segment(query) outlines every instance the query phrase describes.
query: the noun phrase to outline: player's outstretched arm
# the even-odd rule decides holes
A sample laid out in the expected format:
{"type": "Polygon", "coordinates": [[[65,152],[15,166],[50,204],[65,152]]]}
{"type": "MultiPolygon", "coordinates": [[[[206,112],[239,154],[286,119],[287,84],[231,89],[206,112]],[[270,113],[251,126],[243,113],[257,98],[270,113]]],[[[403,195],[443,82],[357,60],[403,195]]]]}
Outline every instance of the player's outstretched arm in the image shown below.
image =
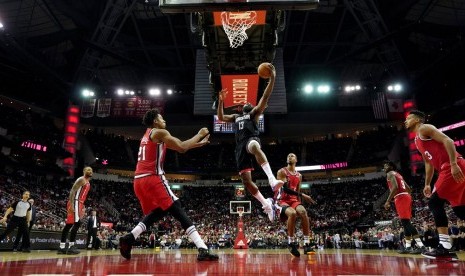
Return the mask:
{"type": "Polygon", "coordinates": [[[11,207],[9,207],[5,213],[4,217],[0,220],[0,224],[1,222],[2,224],[6,222],[8,215],[14,211],[15,210],[11,207]]]}
{"type": "Polygon", "coordinates": [[[311,196],[308,195],[304,193],[293,190],[288,187],[288,183],[287,182],[283,185],[282,189],[284,192],[290,195],[300,196],[307,202],[311,204],[316,204],[317,202],[312,199],[311,196]]]}
{"type": "Polygon", "coordinates": [[[224,101],[226,97],[228,92],[227,89],[222,89],[219,93],[218,97],[218,101],[217,114],[219,120],[225,122],[234,122],[235,118],[235,115],[225,115],[224,112],[224,101]]]}
{"type": "Polygon", "coordinates": [[[308,203],[314,205],[312,204],[317,204],[317,203],[311,196],[304,193],[301,193],[303,200],[304,200],[308,203]]]}
{"type": "Polygon", "coordinates": [[[428,124],[423,124],[419,129],[419,134],[423,137],[429,137],[434,140],[443,144],[448,154],[451,168],[451,173],[453,177],[456,182],[461,183],[465,182],[465,176],[461,169],[457,163],[457,158],[455,145],[453,140],[442,132],[438,130],[435,126],[428,124]]]}
{"type": "Polygon", "coordinates": [[[165,143],[167,147],[180,153],[184,153],[190,149],[200,147],[205,145],[209,143],[209,136],[210,138],[209,132],[207,128],[201,128],[198,133],[191,138],[187,140],[183,141],[171,135],[167,130],[163,129],[158,129],[152,132],[151,139],[154,140],[161,141],[165,143]]]}
{"type": "Polygon", "coordinates": [[[390,193],[384,205],[384,208],[387,210],[391,209],[390,208],[390,203],[393,198],[397,193],[398,189],[398,185],[397,181],[393,172],[389,172],[388,174],[387,172],[387,177],[390,182],[392,186],[390,190],[390,193]]]}
{"type": "Polygon", "coordinates": [[[268,104],[268,101],[270,97],[273,90],[276,76],[276,71],[273,65],[269,63],[271,74],[268,84],[265,89],[263,94],[259,102],[256,107],[252,111],[255,116],[262,114],[266,108],[268,104]]]}

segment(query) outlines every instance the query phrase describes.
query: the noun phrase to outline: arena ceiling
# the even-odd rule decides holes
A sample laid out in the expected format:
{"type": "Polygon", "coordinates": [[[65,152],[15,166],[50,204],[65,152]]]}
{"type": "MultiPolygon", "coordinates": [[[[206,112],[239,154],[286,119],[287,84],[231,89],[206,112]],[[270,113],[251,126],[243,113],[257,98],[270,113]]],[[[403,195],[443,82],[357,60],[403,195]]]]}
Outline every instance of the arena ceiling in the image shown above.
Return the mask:
{"type": "MultiPolygon", "coordinates": [[[[84,86],[92,86],[101,93],[112,93],[116,87],[127,84],[140,89],[154,84],[175,85],[179,101],[193,101],[197,49],[203,49],[200,34],[192,32],[191,14],[164,14],[158,7],[158,1],[102,0],[1,0],[0,5],[0,20],[3,24],[0,34],[0,84],[1,94],[56,111],[63,111],[69,102],[77,101],[78,91],[84,86]],[[123,16],[111,18],[120,9],[123,16]]],[[[319,9],[308,11],[286,11],[285,28],[279,35],[278,47],[283,49],[284,69],[288,96],[289,112],[308,110],[309,103],[299,99],[303,98],[301,88],[305,80],[327,80],[335,86],[341,86],[350,82],[359,82],[368,87],[381,87],[394,80],[403,81],[406,87],[406,97],[415,97],[420,107],[427,110],[435,110],[444,106],[453,104],[464,97],[463,67],[465,60],[464,34],[465,30],[465,1],[457,0],[321,0],[319,9]]],[[[192,106],[172,104],[173,112],[191,112],[192,106]]],[[[327,108],[338,108],[336,104],[327,108]]]]}

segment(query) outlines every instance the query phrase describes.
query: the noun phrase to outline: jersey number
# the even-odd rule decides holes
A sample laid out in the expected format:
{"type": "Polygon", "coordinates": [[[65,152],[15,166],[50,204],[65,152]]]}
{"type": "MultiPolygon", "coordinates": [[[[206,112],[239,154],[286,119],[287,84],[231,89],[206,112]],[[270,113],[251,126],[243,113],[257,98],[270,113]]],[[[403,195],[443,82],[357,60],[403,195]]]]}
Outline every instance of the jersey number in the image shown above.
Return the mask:
{"type": "Polygon", "coordinates": [[[430,160],[434,159],[433,158],[431,154],[427,151],[424,152],[424,153],[426,157],[430,160]]]}
{"type": "Polygon", "coordinates": [[[139,147],[138,157],[138,161],[145,160],[145,150],[146,146],[141,146],[143,147],[139,147]]]}
{"type": "Polygon", "coordinates": [[[240,121],[239,124],[239,130],[242,130],[244,127],[244,121],[240,121]]]}

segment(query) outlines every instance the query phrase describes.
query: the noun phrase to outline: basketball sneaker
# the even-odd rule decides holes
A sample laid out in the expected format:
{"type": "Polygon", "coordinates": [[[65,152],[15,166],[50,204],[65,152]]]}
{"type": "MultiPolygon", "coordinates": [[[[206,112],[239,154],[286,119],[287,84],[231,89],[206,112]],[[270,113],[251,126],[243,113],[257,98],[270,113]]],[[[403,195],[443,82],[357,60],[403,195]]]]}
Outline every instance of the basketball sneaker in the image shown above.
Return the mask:
{"type": "Polygon", "coordinates": [[[398,254],[411,254],[411,249],[412,249],[411,247],[407,248],[406,248],[405,247],[397,251],[398,254]]]}
{"type": "Polygon", "coordinates": [[[73,246],[70,246],[66,252],[67,255],[75,255],[80,253],[80,251],[74,246],[76,245],[71,245],[73,246]]]}
{"type": "Polygon", "coordinates": [[[119,242],[120,246],[120,252],[121,256],[128,260],[131,259],[131,252],[132,246],[135,242],[135,239],[133,234],[132,233],[128,233],[120,238],[119,242]]]}
{"type": "Polygon", "coordinates": [[[269,182],[271,187],[273,191],[276,191],[281,188],[284,184],[285,183],[281,180],[273,179],[269,179],[269,182]]]}
{"type": "Polygon", "coordinates": [[[273,222],[275,217],[275,211],[274,202],[272,198],[268,198],[265,200],[269,203],[267,205],[263,205],[263,207],[262,207],[264,211],[268,216],[269,220],[273,222]]]}
{"type": "Polygon", "coordinates": [[[199,248],[198,251],[199,252],[197,258],[198,261],[215,261],[219,258],[217,254],[211,253],[209,249],[201,248],[199,248]]]}
{"type": "Polygon", "coordinates": [[[304,254],[307,255],[312,255],[316,254],[314,250],[309,244],[305,244],[304,247],[304,254]]]}
{"type": "Polygon", "coordinates": [[[289,249],[291,254],[296,257],[300,257],[300,253],[298,249],[298,245],[297,242],[293,242],[289,244],[289,249]]]}
{"type": "Polygon", "coordinates": [[[66,254],[67,250],[67,247],[63,248],[59,248],[57,252],[57,254],[66,254]]]}
{"type": "Polygon", "coordinates": [[[440,244],[439,243],[438,247],[430,251],[428,251],[421,253],[421,255],[427,258],[431,259],[442,260],[453,261],[457,261],[458,257],[456,253],[449,251],[451,250],[446,249],[440,244]]]}
{"type": "Polygon", "coordinates": [[[417,247],[413,248],[413,246],[410,251],[410,254],[420,254],[426,251],[427,250],[423,247],[419,248],[421,247],[417,247]]]}

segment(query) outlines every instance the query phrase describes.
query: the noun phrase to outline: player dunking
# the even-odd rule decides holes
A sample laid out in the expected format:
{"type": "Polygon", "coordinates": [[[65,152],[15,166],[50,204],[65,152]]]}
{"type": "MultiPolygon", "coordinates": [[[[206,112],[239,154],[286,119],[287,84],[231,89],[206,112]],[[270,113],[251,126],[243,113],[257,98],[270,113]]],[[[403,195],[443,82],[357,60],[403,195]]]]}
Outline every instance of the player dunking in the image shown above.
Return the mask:
{"type": "Polygon", "coordinates": [[[69,200],[67,204],[67,209],[68,215],[66,220],[66,224],[63,230],[59,249],[57,254],[67,254],[71,255],[80,253],[80,251],[76,249],[75,243],[77,232],[81,224],[81,220],[85,214],[85,208],[84,203],[86,199],[91,186],[89,181],[93,174],[93,171],[91,167],[85,167],[83,170],[83,176],[79,177],[74,183],[70,192],[69,200]],[[69,244],[69,248],[66,247],[66,241],[68,233],[70,231],[69,244]]]}
{"type": "Polygon", "coordinates": [[[411,222],[412,214],[412,204],[411,189],[400,174],[396,170],[396,165],[387,159],[384,163],[383,169],[386,173],[387,183],[390,193],[384,205],[386,210],[390,210],[390,203],[394,198],[395,207],[404,229],[406,245],[404,249],[398,252],[401,254],[419,254],[423,251],[424,247],[417,230],[411,222]],[[412,239],[416,241],[417,248],[413,249],[412,246],[412,239]]]}
{"type": "Polygon", "coordinates": [[[263,209],[267,213],[270,220],[274,221],[274,212],[272,199],[265,199],[255,184],[252,180],[251,172],[253,169],[253,163],[252,158],[253,156],[267,175],[270,185],[273,190],[279,189],[285,183],[276,179],[271,169],[265,154],[261,149],[258,126],[258,118],[264,111],[267,106],[268,101],[271,95],[275,82],[276,72],[273,65],[269,64],[271,74],[269,82],[258,104],[254,107],[249,103],[245,104],[242,109],[242,114],[225,115],[223,109],[224,101],[228,92],[225,88],[219,92],[217,115],[219,120],[226,122],[234,122],[236,131],[235,137],[236,143],[235,153],[237,166],[243,183],[251,194],[262,203],[263,209]]]}
{"type": "Polygon", "coordinates": [[[313,251],[310,246],[309,238],[310,232],[309,219],[306,210],[302,205],[298,197],[299,195],[307,202],[311,204],[317,204],[310,196],[300,192],[300,188],[302,179],[302,175],[296,170],[297,156],[293,153],[289,153],[287,157],[287,166],[280,169],[277,173],[277,179],[282,180],[286,184],[277,191],[275,196],[278,213],[281,220],[285,221],[287,216],[287,227],[289,248],[292,255],[299,257],[300,253],[298,249],[298,241],[297,243],[294,236],[297,216],[301,218],[302,231],[304,236],[304,254],[308,254],[313,251]]]}
{"type": "Polygon", "coordinates": [[[425,186],[423,192],[425,196],[430,198],[428,204],[429,208],[433,215],[437,230],[439,234],[439,244],[437,248],[430,252],[426,252],[422,253],[423,256],[431,259],[442,258],[455,260],[459,259],[456,254],[449,251],[452,246],[449,240],[448,229],[448,220],[444,206],[445,202],[448,201],[457,217],[462,220],[465,220],[465,176],[463,172],[465,171],[465,161],[461,155],[455,149],[454,141],[431,124],[425,124],[425,113],[415,110],[410,112],[405,121],[405,126],[407,130],[416,133],[415,142],[417,148],[423,157],[425,168],[425,186]],[[435,170],[439,171],[439,175],[432,191],[431,190],[431,183],[434,171],[435,170]]]}
{"type": "Polygon", "coordinates": [[[155,109],[151,109],[144,114],[143,122],[147,127],[146,131],[141,140],[139,150],[134,182],[134,191],[141,205],[145,217],[131,232],[120,238],[120,252],[123,257],[127,259],[131,259],[131,250],[135,240],[155,222],[163,218],[167,214],[171,215],[180,222],[182,227],[191,240],[195,243],[199,251],[197,258],[199,261],[208,260],[217,260],[218,256],[210,252],[208,248],[202,239],[176,196],[172,191],[165,176],[163,166],[167,148],[183,153],[191,149],[203,146],[209,143],[209,132],[207,128],[203,128],[193,137],[185,141],[181,141],[177,138],[172,136],[166,129],[166,123],[161,114],[155,109]]]}

